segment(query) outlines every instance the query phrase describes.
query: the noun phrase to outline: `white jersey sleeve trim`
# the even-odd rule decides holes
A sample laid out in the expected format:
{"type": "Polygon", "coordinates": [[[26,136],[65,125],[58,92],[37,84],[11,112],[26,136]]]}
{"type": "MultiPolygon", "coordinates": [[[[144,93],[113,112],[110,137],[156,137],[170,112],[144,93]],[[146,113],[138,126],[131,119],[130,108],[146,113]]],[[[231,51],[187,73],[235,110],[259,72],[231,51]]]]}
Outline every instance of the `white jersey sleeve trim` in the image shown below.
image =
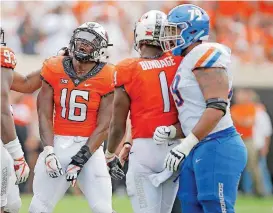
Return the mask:
{"type": "Polygon", "coordinates": [[[223,45],[215,43],[205,43],[199,45],[192,50],[191,54],[189,54],[189,61],[191,61],[192,65],[192,71],[196,68],[202,67],[204,68],[219,67],[226,68],[229,66],[230,62],[231,52],[228,48],[223,45]]]}

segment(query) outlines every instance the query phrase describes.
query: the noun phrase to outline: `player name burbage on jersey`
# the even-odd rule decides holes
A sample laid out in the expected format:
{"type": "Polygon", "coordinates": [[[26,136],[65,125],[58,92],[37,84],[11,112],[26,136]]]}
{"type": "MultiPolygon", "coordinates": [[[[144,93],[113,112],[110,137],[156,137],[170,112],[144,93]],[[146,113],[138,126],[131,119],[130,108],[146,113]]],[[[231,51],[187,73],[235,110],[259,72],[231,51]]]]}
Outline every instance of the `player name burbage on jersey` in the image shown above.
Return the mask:
{"type": "Polygon", "coordinates": [[[173,57],[171,56],[165,58],[164,59],[158,60],[141,61],[139,63],[141,66],[143,70],[148,70],[158,68],[163,68],[172,66],[176,64],[173,57]]]}

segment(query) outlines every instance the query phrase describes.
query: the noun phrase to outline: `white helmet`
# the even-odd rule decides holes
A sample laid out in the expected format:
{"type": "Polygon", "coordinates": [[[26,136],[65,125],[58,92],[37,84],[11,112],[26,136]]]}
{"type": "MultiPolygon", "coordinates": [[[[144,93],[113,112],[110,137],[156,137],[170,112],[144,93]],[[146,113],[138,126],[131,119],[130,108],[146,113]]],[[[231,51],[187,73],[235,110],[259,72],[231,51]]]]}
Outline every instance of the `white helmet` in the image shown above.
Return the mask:
{"type": "Polygon", "coordinates": [[[99,24],[95,22],[86,22],[74,30],[73,35],[70,41],[70,49],[73,56],[77,60],[81,62],[94,61],[98,62],[103,60],[107,58],[107,47],[113,45],[109,44],[108,35],[104,28],[99,24]]]}
{"type": "Polygon", "coordinates": [[[159,40],[161,28],[162,24],[167,20],[167,15],[164,13],[160,11],[156,10],[152,10],[142,15],[142,16],[138,21],[135,26],[134,35],[135,48],[138,52],[141,44],[146,44],[161,47],[160,41],[159,40]]]}

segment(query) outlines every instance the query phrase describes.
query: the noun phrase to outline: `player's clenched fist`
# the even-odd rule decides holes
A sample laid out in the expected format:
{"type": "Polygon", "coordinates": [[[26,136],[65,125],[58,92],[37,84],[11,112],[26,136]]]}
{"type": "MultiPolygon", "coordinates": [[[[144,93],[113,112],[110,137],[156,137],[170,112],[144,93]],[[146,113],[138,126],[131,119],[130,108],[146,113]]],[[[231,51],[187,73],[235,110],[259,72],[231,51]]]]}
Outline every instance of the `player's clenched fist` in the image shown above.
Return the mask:
{"type": "Polygon", "coordinates": [[[92,154],[90,151],[88,146],[87,145],[83,145],[85,146],[82,146],[78,153],[71,158],[72,160],[68,166],[66,170],[66,177],[67,181],[71,184],[72,187],[74,187],[79,174],[81,171],[81,170],[87,161],[91,158],[92,154]]]}
{"type": "Polygon", "coordinates": [[[24,153],[22,150],[21,145],[18,138],[16,138],[16,139],[4,145],[4,146],[7,150],[13,159],[14,161],[14,168],[17,179],[16,184],[18,184],[22,183],[26,181],[29,175],[30,170],[28,165],[24,157],[24,153]]]}
{"type": "Polygon", "coordinates": [[[53,178],[56,178],[62,175],[63,175],[63,171],[60,162],[55,154],[52,146],[46,146],[45,148],[44,146],[45,159],[46,171],[49,176],[53,178]]]}
{"type": "Polygon", "coordinates": [[[177,171],[179,167],[182,162],[188,155],[192,149],[199,141],[193,133],[190,133],[185,139],[181,140],[181,143],[173,148],[166,157],[164,163],[164,167],[165,167],[171,171],[177,171]]]}
{"type": "Polygon", "coordinates": [[[175,127],[172,125],[170,126],[160,126],[156,128],[153,136],[153,139],[157,145],[160,145],[164,143],[169,140],[174,139],[176,135],[176,131],[177,131],[175,127]]]}
{"type": "Polygon", "coordinates": [[[107,150],[106,149],[105,155],[107,166],[109,173],[112,178],[116,180],[120,180],[123,179],[125,175],[122,169],[122,166],[118,157],[113,153],[111,153],[107,150]]]}

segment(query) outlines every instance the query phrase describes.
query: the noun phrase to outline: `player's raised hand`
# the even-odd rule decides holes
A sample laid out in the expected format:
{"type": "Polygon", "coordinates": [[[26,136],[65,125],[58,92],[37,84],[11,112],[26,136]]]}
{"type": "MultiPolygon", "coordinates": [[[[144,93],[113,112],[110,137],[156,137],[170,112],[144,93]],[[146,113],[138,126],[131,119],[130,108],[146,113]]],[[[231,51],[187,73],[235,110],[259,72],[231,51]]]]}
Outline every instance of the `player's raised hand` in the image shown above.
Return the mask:
{"type": "Polygon", "coordinates": [[[28,178],[30,171],[30,169],[23,155],[21,158],[14,159],[14,168],[17,179],[16,183],[17,185],[22,183],[26,181],[28,178]]]}
{"type": "Polygon", "coordinates": [[[176,131],[176,129],[175,126],[171,125],[172,126],[160,126],[156,128],[153,136],[153,139],[157,145],[160,145],[166,142],[167,141],[172,139],[175,138],[177,129],[176,131]]]}
{"type": "Polygon", "coordinates": [[[113,153],[111,153],[107,150],[106,149],[105,155],[107,166],[109,173],[112,178],[116,180],[120,180],[123,179],[125,175],[122,169],[122,166],[118,157],[113,153]]]}
{"type": "Polygon", "coordinates": [[[44,146],[45,159],[46,171],[49,176],[53,178],[56,178],[64,174],[63,173],[63,172],[61,164],[59,160],[55,154],[52,146],[46,146],[45,148],[44,146]]]}
{"type": "Polygon", "coordinates": [[[66,170],[66,179],[71,185],[73,187],[75,186],[78,176],[82,169],[85,163],[91,158],[92,154],[90,151],[88,146],[87,145],[83,145],[85,146],[82,146],[78,153],[71,158],[72,160],[68,166],[66,170]]]}
{"type": "Polygon", "coordinates": [[[166,157],[164,163],[164,167],[168,169],[173,172],[177,171],[179,167],[183,161],[188,155],[192,149],[199,141],[194,134],[190,133],[186,138],[181,140],[181,143],[173,148],[166,157]]]}

